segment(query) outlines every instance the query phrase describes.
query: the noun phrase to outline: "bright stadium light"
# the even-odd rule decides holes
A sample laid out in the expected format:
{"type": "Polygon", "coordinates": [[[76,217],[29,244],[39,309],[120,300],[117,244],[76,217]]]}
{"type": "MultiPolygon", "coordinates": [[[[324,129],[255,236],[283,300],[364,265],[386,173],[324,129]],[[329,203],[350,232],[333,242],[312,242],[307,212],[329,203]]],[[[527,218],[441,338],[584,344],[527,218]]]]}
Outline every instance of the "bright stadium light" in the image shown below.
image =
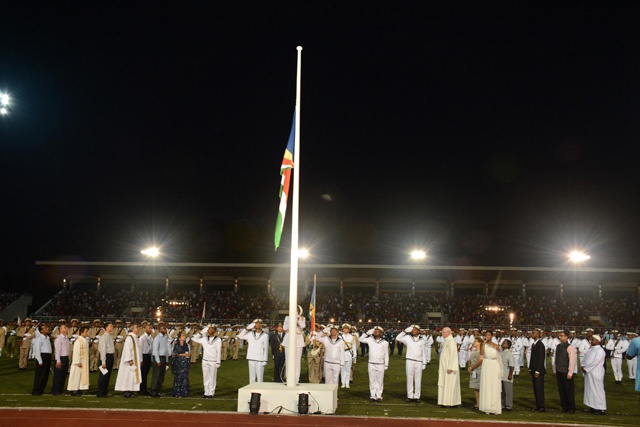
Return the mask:
{"type": "Polygon", "coordinates": [[[141,254],[146,255],[150,257],[154,258],[160,255],[160,253],[159,248],[155,247],[151,247],[141,250],[141,254]]]}
{"type": "Polygon", "coordinates": [[[8,115],[9,113],[10,96],[6,93],[0,92],[0,115],[8,115]]]}
{"type": "Polygon", "coordinates": [[[570,261],[573,263],[581,263],[586,261],[590,259],[591,257],[587,254],[581,251],[579,251],[575,250],[575,251],[570,252],[568,256],[570,261]]]}
{"type": "Polygon", "coordinates": [[[425,251],[421,250],[413,250],[411,253],[411,259],[414,260],[423,260],[427,258],[427,255],[425,251]]]}
{"type": "Polygon", "coordinates": [[[305,259],[309,257],[310,255],[310,253],[308,249],[302,248],[298,250],[298,257],[302,259],[305,259]]]}

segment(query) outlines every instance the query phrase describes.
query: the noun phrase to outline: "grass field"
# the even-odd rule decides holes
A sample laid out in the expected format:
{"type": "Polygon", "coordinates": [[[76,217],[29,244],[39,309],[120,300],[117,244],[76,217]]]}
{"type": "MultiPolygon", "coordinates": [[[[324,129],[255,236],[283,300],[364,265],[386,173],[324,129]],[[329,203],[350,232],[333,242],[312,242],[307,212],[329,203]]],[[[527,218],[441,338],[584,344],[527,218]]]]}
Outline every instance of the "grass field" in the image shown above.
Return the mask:
{"type": "MultiPolygon", "coordinates": [[[[547,375],[545,390],[547,413],[532,413],[528,411],[534,404],[531,380],[526,374],[514,381],[514,409],[499,416],[486,415],[470,409],[475,403],[473,391],[468,388],[468,373],[461,372],[462,408],[442,409],[437,404],[437,356],[423,373],[422,390],[422,403],[406,403],[406,383],[403,357],[393,355],[385,377],[384,403],[370,403],[369,399],[366,357],[360,358],[355,370],[355,379],[350,389],[339,389],[337,415],[364,416],[423,417],[515,421],[598,424],[618,426],[636,426],[640,424],[640,411],[639,398],[631,381],[625,380],[621,386],[615,384],[609,367],[607,372],[606,385],[608,410],[606,416],[597,416],[582,412],[583,384],[582,378],[579,374],[576,383],[576,400],[578,413],[571,415],[561,413],[555,378],[551,375],[547,375]]],[[[248,384],[248,367],[245,359],[224,361],[218,372],[216,393],[214,399],[202,399],[203,390],[200,364],[193,364],[190,371],[191,397],[180,399],[169,397],[154,399],[142,396],[136,399],[126,399],[112,391],[115,380],[115,372],[111,380],[110,391],[114,396],[108,399],[99,399],[95,397],[97,373],[90,374],[90,390],[81,397],[45,395],[37,397],[30,395],[35,371],[35,361],[30,361],[28,371],[17,370],[17,359],[4,356],[0,360],[0,407],[58,407],[154,409],[186,411],[194,410],[235,412],[237,408],[237,389],[248,384]]],[[[164,387],[165,395],[169,394],[173,379],[170,369],[165,379],[164,387]]],[[[269,362],[265,372],[265,381],[273,380],[273,363],[269,362]]],[[[306,360],[303,355],[302,377],[304,383],[307,377],[306,360]]],[[[50,390],[52,375],[46,391],[50,390]]]]}

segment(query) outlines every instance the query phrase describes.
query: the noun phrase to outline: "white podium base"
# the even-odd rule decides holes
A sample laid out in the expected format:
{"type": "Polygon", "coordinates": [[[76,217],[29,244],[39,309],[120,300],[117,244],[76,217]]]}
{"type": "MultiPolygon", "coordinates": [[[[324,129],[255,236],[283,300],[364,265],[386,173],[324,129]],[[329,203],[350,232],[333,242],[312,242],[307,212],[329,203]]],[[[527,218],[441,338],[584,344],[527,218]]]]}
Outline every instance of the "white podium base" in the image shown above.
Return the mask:
{"type": "Polygon", "coordinates": [[[284,383],[265,382],[261,383],[253,383],[238,389],[238,399],[237,412],[249,413],[249,403],[251,399],[252,393],[261,393],[259,413],[275,411],[273,410],[283,407],[282,414],[291,414],[291,412],[298,414],[298,407],[299,395],[303,393],[309,394],[309,413],[335,414],[337,403],[338,385],[318,384],[310,384],[306,383],[300,384],[294,387],[287,387],[284,383]]]}

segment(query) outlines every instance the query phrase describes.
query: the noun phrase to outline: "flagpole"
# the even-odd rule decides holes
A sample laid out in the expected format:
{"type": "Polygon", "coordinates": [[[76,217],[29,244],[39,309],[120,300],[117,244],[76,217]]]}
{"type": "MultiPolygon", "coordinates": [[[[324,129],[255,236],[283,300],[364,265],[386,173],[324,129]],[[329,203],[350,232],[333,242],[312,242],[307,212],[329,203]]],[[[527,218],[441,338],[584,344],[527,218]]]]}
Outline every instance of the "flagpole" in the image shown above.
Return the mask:
{"type": "Polygon", "coordinates": [[[297,359],[297,304],[298,270],[298,238],[299,216],[299,183],[300,161],[300,104],[301,82],[301,55],[302,47],[297,45],[296,101],[295,108],[294,162],[293,175],[292,227],[290,282],[288,339],[286,351],[287,360],[286,373],[287,387],[295,387],[297,379],[296,372],[296,364],[302,362],[297,359]]]}

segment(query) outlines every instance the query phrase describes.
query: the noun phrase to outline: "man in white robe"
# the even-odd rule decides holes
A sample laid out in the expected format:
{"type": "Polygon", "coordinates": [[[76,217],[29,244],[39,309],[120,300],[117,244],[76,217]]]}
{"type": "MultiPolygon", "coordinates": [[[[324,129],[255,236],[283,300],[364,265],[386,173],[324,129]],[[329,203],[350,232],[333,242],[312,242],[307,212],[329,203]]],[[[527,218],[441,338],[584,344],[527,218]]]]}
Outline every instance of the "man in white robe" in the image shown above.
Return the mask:
{"type": "Polygon", "coordinates": [[[78,335],[74,344],[67,390],[72,392],[72,396],[81,396],[82,394],[81,390],[87,390],[89,387],[89,348],[86,339],[89,331],[87,326],[81,326],[78,331],[78,335]]]}
{"type": "Polygon", "coordinates": [[[125,338],[121,356],[119,368],[115,386],[115,391],[124,391],[123,396],[129,398],[137,396],[133,392],[140,391],[141,377],[142,353],[140,349],[138,334],[139,328],[138,324],[134,324],[125,338]]]}
{"type": "Polygon", "coordinates": [[[438,389],[438,404],[442,406],[457,406],[461,404],[461,400],[458,357],[457,347],[456,343],[451,335],[451,328],[445,327],[442,332],[442,336],[444,340],[440,357],[439,366],[438,389]]]}
{"type": "Polygon", "coordinates": [[[584,375],[584,396],[583,403],[590,408],[590,412],[595,415],[605,415],[606,407],[606,396],[604,386],[604,374],[605,376],[604,363],[606,358],[606,354],[604,350],[600,345],[601,338],[598,334],[591,337],[591,346],[584,357],[584,363],[581,369],[584,375]]]}

